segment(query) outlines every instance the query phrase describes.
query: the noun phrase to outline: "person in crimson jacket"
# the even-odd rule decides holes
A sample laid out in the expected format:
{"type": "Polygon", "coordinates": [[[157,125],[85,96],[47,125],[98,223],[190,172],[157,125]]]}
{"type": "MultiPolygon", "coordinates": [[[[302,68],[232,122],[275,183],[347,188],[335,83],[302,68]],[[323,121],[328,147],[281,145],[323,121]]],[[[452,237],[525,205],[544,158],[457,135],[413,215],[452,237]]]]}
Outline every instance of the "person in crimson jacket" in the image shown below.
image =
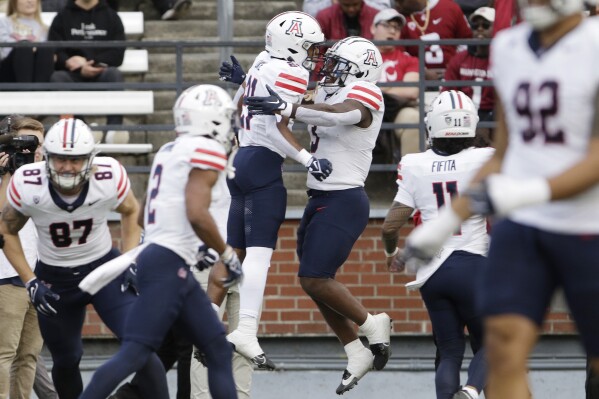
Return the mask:
{"type": "MultiPolygon", "coordinates": [[[[467,20],[459,6],[451,0],[397,0],[397,10],[405,16],[408,24],[402,29],[401,38],[406,39],[420,39],[424,41],[430,40],[471,38],[472,34],[467,20]]],[[[456,46],[442,45],[431,45],[426,47],[425,54],[425,65],[428,69],[441,70],[445,68],[456,52],[456,46]]],[[[418,46],[409,46],[405,49],[413,56],[418,56],[418,46]]],[[[427,78],[434,78],[428,74],[427,78]]]]}
{"type": "MultiPolygon", "coordinates": [[[[492,78],[490,70],[489,59],[489,45],[479,45],[477,46],[469,46],[467,50],[458,52],[451,60],[447,66],[444,77],[445,81],[470,80],[474,80],[478,81],[489,80],[492,78]]],[[[472,99],[477,108],[480,121],[494,121],[494,116],[493,112],[495,105],[495,93],[492,86],[483,87],[481,86],[466,86],[460,87],[444,86],[441,91],[452,90],[460,90],[472,99]]],[[[469,19],[471,28],[473,32],[473,38],[478,39],[488,39],[492,36],[495,17],[495,9],[487,7],[481,7],[471,14],[469,19]]],[[[488,131],[479,128],[478,134],[488,138],[490,135],[488,131]]]]}
{"type": "MultiPolygon", "coordinates": [[[[64,9],[57,14],[52,23],[48,35],[48,41],[125,41],[124,26],[116,11],[110,8],[104,0],[76,0],[68,3],[64,9]]],[[[51,77],[51,82],[123,82],[122,73],[116,68],[123,63],[125,47],[101,48],[90,48],[73,47],[57,49],[57,59],[54,72],[51,77]]],[[[107,125],[121,125],[123,121],[122,115],[112,115],[107,118],[107,125]]]]}
{"type": "Polygon", "coordinates": [[[367,39],[372,40],[372,34],[370,30],[374,18],[379,10],[366,4],[363,0],[338,0],[337,4],[334,4],[320,11],[316,16],[317,21],[318,21],[327,40],[339,40],[351,36],[360,36],[367,39]]]}

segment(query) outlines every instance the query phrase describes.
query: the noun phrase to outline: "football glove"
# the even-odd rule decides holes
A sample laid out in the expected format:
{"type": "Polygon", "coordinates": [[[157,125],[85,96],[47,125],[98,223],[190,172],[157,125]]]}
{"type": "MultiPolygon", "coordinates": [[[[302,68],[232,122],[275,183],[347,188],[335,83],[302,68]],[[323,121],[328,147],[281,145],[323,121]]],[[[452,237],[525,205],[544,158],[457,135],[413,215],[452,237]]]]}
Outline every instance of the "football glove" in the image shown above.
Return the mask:
{"type": "Polygon", "coordinates": [[[242,265],[235,252],[231,246],[228,245],[222,255],[221,253],[220,259],[226,267],[228,272],[228,277],[221,279],[223,286],[227,288],[232,286],[242,281],[243,277],[242,265]]]}
{"type": "Polygon", "coordinates": [[[195,267],[200,271],[210,268],[218,261],[219,257],[218,253],[214,250],[206,245],[201,245],[198,249],[196,256],[197,264],[196,262],[195,267]]]}
{"type": "Polygon", "coordinates": [[[207,362],[206,355],[198,349],[196,347],[193,352],[193,357],[205,367],[207,368],[207,362]]]}
{"type": "Polygon", "coordinates": [[[134,261],[127,269],[123,274],[121,282],[121,292],[125,292],[128,288],[136,295],[140,295],[137,286],[137,266],[134,261]]]}
{"type": "Polygon", "coordinates": [[[268,85],[266,87],[271,96],[251,96],[244,99],[244,104],[248,107],[248,112],[252,115],[274,115],[276,111],[280,111],[281,115],[290,117],[292,108],[292,104],[286,102],[279,96],[277,92],[268,85]]]}
{"type": "Polygon", "coordinates": [[[323,158],[319,159],[312,157],[306,165],[308,171],[315,179],[319,181],[324,181],[332,173],[333,169],[332,163],[328,160],[323,158]]]}
{"type": "Polygon", "coordinates": [[[416,227],[406,239],[406,247],[400,257],[400,261],[404,263],[408,273],[415,273],[422,266],[428,264],[435,255],[441,250],[443,245],[461,225],[462,220],[454,211],[451,206],[446,206],[440,210],[437,218],[432,219],[416,227]]]}
{"type": "Polygon", "coordinates": [[[230,57],[232,62],[231,63],[224,61],[221,65],[219,73],[219,78],[221,81],[225,81],[233,83],[240,85],[244,82],[246,75],[243,69],[236,58],[232,54],[230,57]]]}
{"type": "Polygon", "coordinates": [[[547,202],[551,199],[551,190],[546,179],[542,178],[524,179],[517,179],[509,176],[498,174],[491,174],[480,184],[467,190],[465,194],[470,200],[470,210],[474,213],[484,215],[492,215],[505,216],[517,209],[528,206],[535,205],[547,202]]]}
{"type": "Polygon", "coordinates": [[[60,296],[52,291],[42,282],[38,278],[34,278],[28,282],[27,281],[26,288],[31,301],[37,311],[46,316],[50,317],[56,315],[57,311],[52,307],[48,301],[50,299],[56,301],[60,300],[60,296]]]}

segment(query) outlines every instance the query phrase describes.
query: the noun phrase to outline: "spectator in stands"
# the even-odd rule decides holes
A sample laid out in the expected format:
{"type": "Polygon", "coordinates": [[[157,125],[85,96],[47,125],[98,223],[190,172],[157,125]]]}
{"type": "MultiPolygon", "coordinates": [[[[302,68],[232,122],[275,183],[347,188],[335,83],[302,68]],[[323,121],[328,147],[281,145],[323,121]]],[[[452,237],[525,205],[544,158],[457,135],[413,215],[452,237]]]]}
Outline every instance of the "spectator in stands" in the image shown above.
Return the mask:
{"type": "MultiPolygon", "coordinates": [[[[338,0],[304,0],[303,5],[302,11],[311,15],[315,17],[322,9],[329,7],[334,4],[338,3],[338,0]]],[[[393,7],[394,0],[364,0],[365,3],[370,6],[376,8],[380,10],[387,8],[393,7]]]]}
{"type": "Polygon", "coordinates": [[[366,4],[363,0],[337,0],[336,3],[320,11],[316,16],[317,21],[318,21],[327,40],[338,40],[343,39],[349,36],[360,36],[368,39],[372,39],[372,34],[370,30],[374,17],[379,10],[366,4]]]}
{"type": "MultiPolygon", "coordinates": [[[[0,82],[48,82],[53,71],[54,50],[50,48],[39,48],[31,47],[15,48],[5,47],[0,49],[0,82]]],[[[8,0],[6,16],[0,18],[0,42],[13,43],[22,41],[37,42],[46,41],[48,33],[47,28],[42,22],[40,0],[8,0]]]]}
{"type": "Polygon", "coordinates": [[[189,10],[192,4],[192,0],[152,0],[155,8],[157,9],[161,16],[161,20],[175,20],[179,19],[186,14],[189,10]]]}
{"type": "Polygon", "coordinates": [[[469,18],[472,13],[476,10],[481,7],[489,6],[489,0],[454,0],[454,2],[458,4],[467,18],[469,18]]]}
{"type": "MultiPolygon", "coordinates": [[[[106,4],[105,0],[75,0],[68,3],[66,7],[56,15],[51,25],[48,37],[49,41],[125,41],[124,27],[118,14],[106,4]]],[[[51,77],[51,81],[64,83],[75,82],[97,82],[106,83],[123,82],[123,76],[117,67],[123,63],[125,47],[103,48],[93,48],[89,47],[81,48],[57,48],[56,70],[51,77]]],[[[129,133],[125,131],[107,131],[106,141],[120,144],[129,142],[129,133]]],[[[123,115],[109,115],[107,119],[107,125],[123,125],[123,115]]]]}
{"type": "MultiPolygon", "coordinates": [[[[0,318],[2,325],[2,332],[0,336],[0,397],[7,398],[28,398],[31,396],[36,370],[37,359],[41,350],[43,342],[39,327],[36,310],[30,301],[28,293],[17,273],[2,252],[0,256],[0,318]]],[[[41,123],[33,119],[12,115],[5,118],[0,124],[0,134],[35,135],[39,141],[39,146],[35,153],[34,161],[42,161],[41,144],[43,140],[44,127],[41,123]]],[[[19,233],[28,264],[34,270],[37,257],[37,237],[33,223],[29,221],[19,233]]],[[[9,166],[9,155],[0,151],[0,171],[1,176],[0,191],[0,210],[6,203],[6,193],[13,170],[9,166]]]]}
{"type": "MultiPolygon", "coordinates": [[[[491,79],[491,75],[489,61],[489,45],[477,45],[475,46],[469,46],[466,50],[458,52],[452,59],[447,66],[444,77],[445,81],[470,80],[482,81],[491,79]]],[[[478,110],[479,121],[494,121],[495,92],[492,86],[484,87],[479,86],[459,87],[444,86],[441,91],[450,90],[460,90],[471,98],[478,110]]],[[[482,7],[473,12],[469,19],[474,39],[489,39],[492,35],[495,16],[495,9],[488,7],[482,7]]],[[[486,137],[490,137],[488,129],[479,129],[479,134],[486,137]]]]}
{"type": "MultiPolygon", "coordinates": [[[[419,87],[382,87],[385,104],[384,122],[405,123],[419,123],[419,111],[417,106],[419,87]]],[[[379,82],[417,82],[419,78],[419,66],[418,59],[404,52],[401,48],[391,45],[377,45],[383,60],[382,73],[379,82]]],[[[406,24],[406,18],[393,8],[389,8],[376,13],[371,30],[374,41],[390,40],[395,41],[401,38],[401,30],[406,24]]],[[[410,153],[419,152],[419,129],[409,128],[397,128],[394,133],[399,144],[401,156],[410,153]]],[[[378,135],[380,140],[382,135],[378,135]]]]}
{"type": "MultiPolygon", "coordinates": [[[[431,40],[466,38],[471,38],[472,34],[468,22],[459,6],[451,0],[397,0],[397,10],[407,17],[408,22],[402,31],[402,38],[407,39],[420,39],[424,41],[431,40]]],[[[443,71],[456,52],[456,46],[434,44],[426,47],[425,52],[425,65],[431,71],[427,71],[427,79],[440,79],[443,75],[443,71]]],[[[418,56],[418,46],[408,46],[407,51],[414,56],[418,56]]]]}

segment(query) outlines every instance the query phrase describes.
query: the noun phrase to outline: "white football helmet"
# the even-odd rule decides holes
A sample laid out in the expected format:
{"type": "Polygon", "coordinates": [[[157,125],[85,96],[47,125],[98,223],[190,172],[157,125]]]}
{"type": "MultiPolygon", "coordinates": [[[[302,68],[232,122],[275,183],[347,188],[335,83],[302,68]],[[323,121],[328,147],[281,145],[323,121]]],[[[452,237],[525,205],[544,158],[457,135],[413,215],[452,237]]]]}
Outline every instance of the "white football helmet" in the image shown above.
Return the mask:
{"type": "Polygon", "coordinates": [[[308,57],[308,50],[313,45],[318,45],[326,40],[317,20],[310,15],[302,12],[292,11],[279,14],[270,20],[266,26],[265,43],[265,48],[272,57],[285,59],[289,59],[309,70],[313,70],[315,67],[314,59],[308,57]]]}
{"type": "Polygon", "coordinates": [[[214,85],[203,84],[190,87],[180,94],[175,103],[173,110],[176,132],[180,135],[184,134],[198,136],[205,136],[213,139],[222,144],[228,154],[230,150],[234,136],[234,131],[237,127],[236,108],[229,94],[223,89],[214,85]]]}
{"type": "Polygon", "coordinates": [[[430,110],[424,118],[429,141],[435,138],[471,138],[476,136],[476,129],[479,119],[477,110],[473,102],[467,95],[460,91],[451,90],[442,92],[433,100],[430,110]]]}
{"type": "Polygon", "coordinates": [[[555,24],[562,18],[573,14],[580,13],[584,10],[584,0],[549,0],[543,5],[531,5],[529,0],[519,0],[519,5],[522,18],[530,24],[536,30],[543,30],[555,24]]]}
{"type": "Polygon", "coordinates": [[[88,181],[92,168],[92,161],[96,154],[94,138],[92,133],[88,126],[81,120],[69,118],[70,119],[61,119],[50,128],[47,133],[43,145],[43,150],[46,161],[46,169],[51,182],[56,187],[65,190],[73,190],[78,188],[88,181]],[[75,173],[57,170],[55,163],[56,159],[80,159],[84,161],[81,170],[75,173]]]}
{"type": "Polygon", "coordinates": [[[319,73],[319,78],[323,78],[319,83],[328,94],[332,94],[340,88],[354,81],[365,81],[376,83],[379,79],[381,74],[383,61],[379,49],[370,41],[363,38],[354,36],[343,39],[339,41],[332,47],[328,49],[324,57],[324,63],[319,73]]]}

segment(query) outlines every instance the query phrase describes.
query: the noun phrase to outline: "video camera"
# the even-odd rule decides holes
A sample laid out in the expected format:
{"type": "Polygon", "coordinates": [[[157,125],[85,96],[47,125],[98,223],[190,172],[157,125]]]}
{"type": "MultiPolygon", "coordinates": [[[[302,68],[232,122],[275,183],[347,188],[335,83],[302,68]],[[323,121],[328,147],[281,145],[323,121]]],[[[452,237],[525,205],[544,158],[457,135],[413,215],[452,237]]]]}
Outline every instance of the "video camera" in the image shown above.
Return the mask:
{"type": "Polygon", "coordinates": [[[38,138],[34,135],[29,135],[17,136],[14,131],[13,126],[14,121],[19,116],[11,115],[0,121],[0,151],[9,155],[7,164],[3,167],[0,166],[0,175],[7,173],[14,174],[15,170],[21,166],[26,164],[33,163],[35,158],[35,152],[39,144],[38,138]]]}

